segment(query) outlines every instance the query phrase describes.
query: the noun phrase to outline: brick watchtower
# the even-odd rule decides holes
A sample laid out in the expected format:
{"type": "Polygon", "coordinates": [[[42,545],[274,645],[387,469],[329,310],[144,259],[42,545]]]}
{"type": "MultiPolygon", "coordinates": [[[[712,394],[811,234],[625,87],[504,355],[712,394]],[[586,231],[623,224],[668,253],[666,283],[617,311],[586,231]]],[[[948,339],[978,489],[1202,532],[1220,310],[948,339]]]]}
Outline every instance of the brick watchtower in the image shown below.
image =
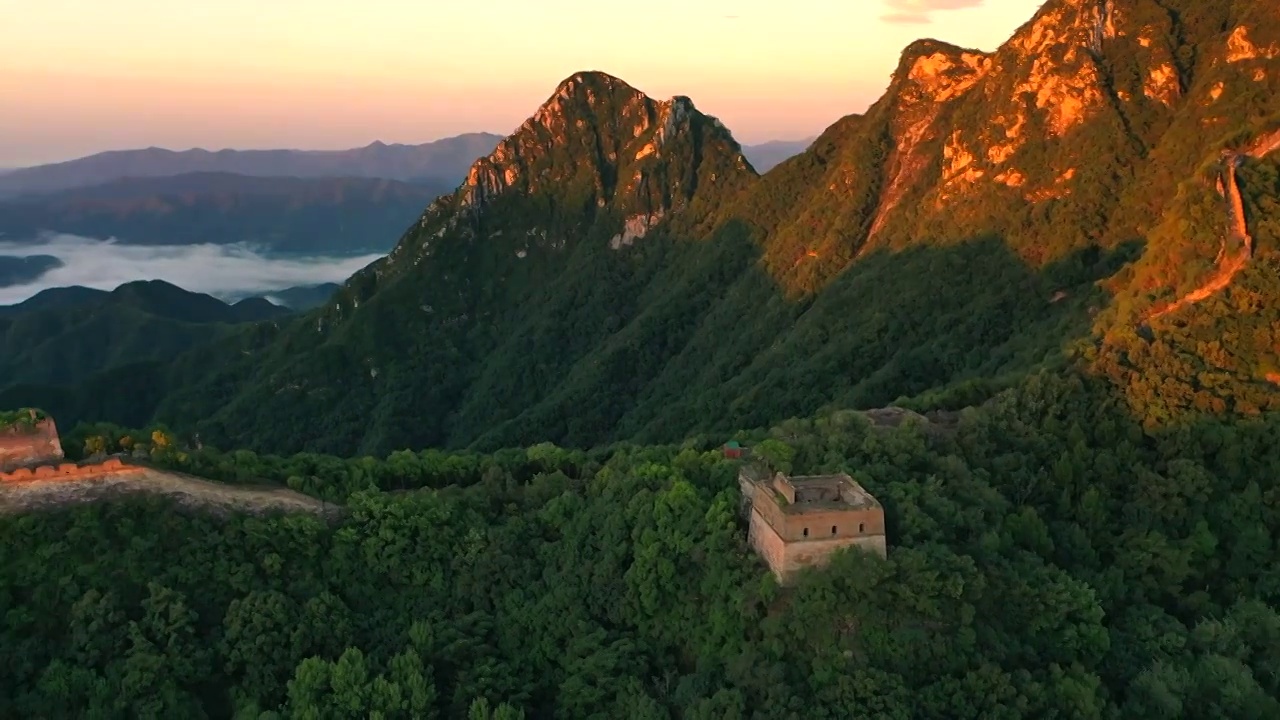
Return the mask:
{"type": "Polygon", "coordinates": [[[7,416],[0,423],[0,473],[18,468],[61,462],[64,456],[53,420],[39,411],[28,409],[11,413],[0,413],[0,416],[7,416]]]}
{"type": "Polygon", "coordinates": [[[739,481],[746,502],[750,503],[749,543],[763,558],[784,585],[803,567],[824,565],[836,550],[855,546],[883,557],[887,556],[883,508],[878,501],[848,474],[788,477],[779,472],[771,477],[762,477],[752,468],[745,467],[740,470],[739,481]]]}

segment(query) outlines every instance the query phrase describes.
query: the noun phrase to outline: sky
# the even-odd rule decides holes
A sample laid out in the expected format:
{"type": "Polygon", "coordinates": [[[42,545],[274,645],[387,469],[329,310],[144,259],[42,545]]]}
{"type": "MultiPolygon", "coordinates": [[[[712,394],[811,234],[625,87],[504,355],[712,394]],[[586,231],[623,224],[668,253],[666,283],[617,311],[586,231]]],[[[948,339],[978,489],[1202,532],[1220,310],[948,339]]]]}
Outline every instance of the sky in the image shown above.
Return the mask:
{"type": "Polygon", "coordinates": [[[465,132],[510,133],[546,99],[562,79],[584,69],[610,72],[655,98],[688,95],[701,110],[720,117],[742,143],[812,137],[844,114],[862,111],[881,94],[904,46],[924,36],[991,51],[1034,14],[1040,0],[526,0],[0,0],[0,169],[58,161],[107,150],[156,146],[174,149],[271,148],[339,149],[381,142],[419,143],[465,132]]]}

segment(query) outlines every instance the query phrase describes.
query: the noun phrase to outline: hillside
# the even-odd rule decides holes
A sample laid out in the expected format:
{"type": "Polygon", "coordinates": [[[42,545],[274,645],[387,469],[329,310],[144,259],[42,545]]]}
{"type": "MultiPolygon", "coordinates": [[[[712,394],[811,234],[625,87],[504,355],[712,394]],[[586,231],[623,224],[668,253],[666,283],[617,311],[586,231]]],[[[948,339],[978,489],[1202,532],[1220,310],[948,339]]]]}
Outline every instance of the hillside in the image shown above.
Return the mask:
{"type": "Polygon", "coordinates": [[[208,295],[188,292],[163,281],[142,281],[125,284],[110,292],[80,287],[49,289],[19,304],[0,308],[0,392],[22,384],[66,384],[101,370],[144,360],[164,360],[187,349],[227,335],[234,325],[285,317],[290,311],[258,298],[230,305],[208,295]]]}
{"type": "Polygon", "coordinates": [[[151,178],[200,173],[213,173],[268,177],[324,178],[372,178],[454,185],[474,160],[489,151],[501,137],[485,133],[471,133],[418,145],[387,144],[376,142],[362,148],[336,151],[270,150],[230,150],[210,151],[202,149],[179,151],[156,148],[107,152],[65,162],[12,170],[0,176],[0,196],[39,194],[104,184],[123,178],[151,178]]]}
{"type": "Polygon", "coordinates": [[[29,198],[0,202],[0,233],[9,238],[30,239],[45,231],[99,238],[114,237],[125,244],[148,245],[222,244],[245,243],[275,252],[359,254],[365,252],[386,252],[427,203],[456,185],[456,179],[415,184],[382,179],[259,177],[221,173],[194,173],[160,178],[131,178],[29,198]]]}
{"type": "MultiPolygon", "coordinates": [[[[1207,299],[1146,322],[1151,312],[1211,281],[1233,211],[1217,191],[1221,158],[1266,137],[1280,113],[1280,21],[1254,0],[1229,3],[1053,0],[993,54],[923,40],[908,47],[884,97],[863,114],[842,118],[802,153],[759,178],[728,131],[684,98],[656,102],[610,75],[585,72],[567,80],[520,129],[472,167],[462,187],[432,204],[386,259],[352,278],[334,300],[297,321],[242,334],[180,357],[146,381],[162,399],[153,415],[225,445],[351,453],[437,445],[490,448],[548,440],[583,447],[613,440],[663,441],[810,414],[823,406],[956,408],[981,401],[1036,368],[1080,367],[1107,378],[1148,426],[1181,422],[1206,411],[1251,414],[1280,407],[1274,384],[1277,338],[1274,224],[1276,157],[1242,155],[1238,186],[1253,247],[1246,267],[1207,299]]],[[[100,397],[89,415],[69,395],[58,416],[110,418],[116,400],[100,397]]]]}
{"type": "MultiPolygon", "coordinates": [[[[733,436],[788,473],[849,472],[885,506],[889,556],[844,552],[783,588],[747,544],[734,463],[711,441],[570,451],[547,444],[486,454],[432,450],[397,452],[383,459],[221,452],[142,429],[92,427],[65,446],[130,447],[161,466],[226,482],[269,481],[322,500],[201,483],[136,480],[134,489],[169,495],[163,499],[96,487],[98,503],[61,505],[81,490],[70,487],[40,510],[0,514],[0,544],[11,551],[0,569],[7,611],[0,619],[0,717],[139,717],[630,718],[661,720],[816,718],[1275,718],[1280,711],[1280,573],[1274,529],[1280,521],[1280,415],[1258,422],[1199,421],[1175,432],[1145,433],[1103,384],[1069,373],[1032,375],[983,407],[962,412],[952,433],[932,433],[917,423],[875,428],[852,412],[827,413],[733,436]],[[210,513],[209,500],[243,502],[247,511],[344,509],[328,522],[305,513],[210,513]]],[[[0,511],[8,498],[30,494],[0,487],[0,511]]]]}

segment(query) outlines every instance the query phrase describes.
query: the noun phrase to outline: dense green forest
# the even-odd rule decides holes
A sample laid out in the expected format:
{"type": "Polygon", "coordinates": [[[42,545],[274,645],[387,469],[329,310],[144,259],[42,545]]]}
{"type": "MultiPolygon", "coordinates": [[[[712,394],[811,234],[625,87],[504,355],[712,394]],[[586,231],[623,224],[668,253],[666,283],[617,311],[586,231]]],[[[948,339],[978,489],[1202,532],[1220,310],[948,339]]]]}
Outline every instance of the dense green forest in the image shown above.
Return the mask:
{"type": "MultiPolygon", "coordinates": [[[[1275,417],[1233,424],[1207,421],[1168,432],[1146,433],[1097,381],[1043,374],[1018,384],[944,433],[918,424],[874,429],[857,413],[834,412],[736,436],[754,446],[767,438],[790,449],[774,461],[796,472],[846,470],[887,507],[889,560],[847,551],[826,570],[805,573],[794,588],[780,588],[746,546],[733,465],[705,437],[677,446],[619,445],[584,453],[543,445],[485,455],[434,451],[349,460],[311,455],[283,458],[191,448],[160,435],[154,461],[232,482],[273,480],[343,505],[344,513],[330,523],[311,516],[206,516],[141,498],[0,518],[0,541],[9,551],[1,574],[0,715],[9,717],[472,718],[763,718],[1276,717],[1280,710],[1280,572],[1273,531],[1280,523],[1280,424],[1275,417]]],[[[85,426],[67,439],[68,448],[91,436],[117,443],[120,429],[85,426]]]]}
{"type": "MultiPolygon", "coordinates": [[[[17,305],[0,307],[0,391],[33,382],[61,388],[75,385],[77,380],[95,373],[143,361],[165,359],[196,346],[227,337],[237,325],[284,317],[292,311],[256,297],[229,304],[209,295],[190,292],[161,280],[129,282],[111,291],[77,287],[48,289],[17,305]]],[[[30,402],[0,403],[0,406],[48,405],[47,399],[30,402]]]]}

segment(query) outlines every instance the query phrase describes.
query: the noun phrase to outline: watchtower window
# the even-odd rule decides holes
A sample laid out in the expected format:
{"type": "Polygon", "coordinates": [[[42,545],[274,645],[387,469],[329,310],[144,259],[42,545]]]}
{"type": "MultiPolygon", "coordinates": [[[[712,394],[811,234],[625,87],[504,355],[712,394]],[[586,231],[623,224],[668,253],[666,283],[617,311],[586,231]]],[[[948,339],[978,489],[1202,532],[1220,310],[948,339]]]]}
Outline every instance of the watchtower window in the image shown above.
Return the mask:
{"type": "Polygon", "coordinates": [[[808,538],[809,534],[809,530],[807,527],[803,529],[803,536],[808,538]]]}
{"type": "Polygon", "coordinates": [[[831,531],[831,533],[833,536],[837,534],[837,526],[832,526],[831,531]]]}
{"type": "Polygon", "coordinates": [[[859,526],[858,531],[860,534],[865,532],[865,524],[860,522],[859,526]]]}

